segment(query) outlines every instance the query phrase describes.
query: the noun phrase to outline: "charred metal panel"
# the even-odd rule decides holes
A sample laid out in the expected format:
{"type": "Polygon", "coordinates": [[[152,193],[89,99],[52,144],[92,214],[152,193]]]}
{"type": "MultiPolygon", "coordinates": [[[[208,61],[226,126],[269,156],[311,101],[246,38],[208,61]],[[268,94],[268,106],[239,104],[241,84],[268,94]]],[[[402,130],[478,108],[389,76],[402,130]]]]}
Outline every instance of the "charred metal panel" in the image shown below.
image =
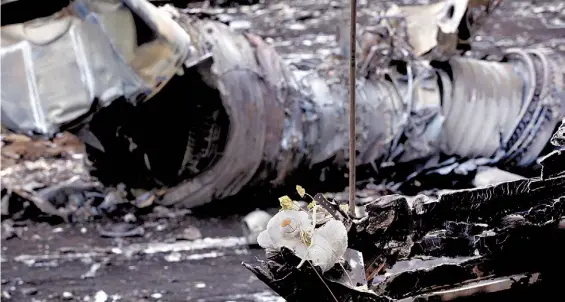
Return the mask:
{"type": "MultiPolygon", "coordinates": [[[[452,191],[441,195],[437,198],[420,195],[413,202],[401,195],[391,195],[379,197],[364,206],[366,214],[361,217],[333,216],[339,219],[349,228],[348,239],[349,248],[362,252],[363,256],[368,287],[361,287],[350,284],[346,281],[339,282],[339,277],[347,273],[347,260],[335,265],[333,269],[323,273],[314,265],[298,266],[299,258],[289,249],[268,252],[266,261],[261,261],[258,266],[243,264],[259,278],[288,301],[307,301],[315,293],[322,301],[422,301],[440,299],[450,300],[479,293],[505,292],[508,296],[519,290],[518,286],[529,287],[541,281],[555,282],[560,275],[565,264],[559,256],[564,252],[562,245],[565,234],[560,226],[565,213],[565,180],[562,175],[545,179],[536,178],[517,180],[469,190],[452,191]],[[413,261],[420,262],[414,267],[413,261]]],[[[320,202],[330,213],[338,211],[336,203],[320,202]]]]}

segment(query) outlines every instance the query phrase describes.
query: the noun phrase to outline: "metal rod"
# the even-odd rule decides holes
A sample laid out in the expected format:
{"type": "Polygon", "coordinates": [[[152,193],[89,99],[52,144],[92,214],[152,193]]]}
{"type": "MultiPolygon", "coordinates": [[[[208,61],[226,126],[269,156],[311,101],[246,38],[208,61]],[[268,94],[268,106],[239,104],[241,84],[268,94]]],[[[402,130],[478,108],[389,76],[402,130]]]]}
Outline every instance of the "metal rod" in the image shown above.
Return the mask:
{"type": "Polygon", "coordinates": [[[349,39],[350,44],[349,51],[350,56],[349,77],[349,147],[350,154],[349,159],[349,208],[351,217],[355,216],[355,201],[356,179],[356,102],[355,98],[356,94],[356,30],[357,0],[350,0],[350,35],[349,39]]]}

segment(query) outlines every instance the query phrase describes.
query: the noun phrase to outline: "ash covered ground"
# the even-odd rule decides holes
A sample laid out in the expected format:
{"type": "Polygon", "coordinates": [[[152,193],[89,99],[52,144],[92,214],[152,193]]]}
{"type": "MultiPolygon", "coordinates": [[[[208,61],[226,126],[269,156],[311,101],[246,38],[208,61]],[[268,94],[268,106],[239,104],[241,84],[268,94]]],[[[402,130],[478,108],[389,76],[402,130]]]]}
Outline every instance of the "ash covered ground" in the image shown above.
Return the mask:
{"type": "MultiPolygon", "coordinates": [[[[139,228],[120,230],[119,224],[102,221],[86,224],[65,224],[53,225],[31,221],[19,222],[13,226],[15,236],[8,238],[3,230],[2,249],[2,301],[103,301],[155,301],[283,301],[241,265],[241,261],[250,262],[265,257],[262,250],[248,249],[240,225],[241,214],[225,214],[215,217],[194,215],[184,211],[156,207],[152,213],[137,216],[139,228]],[[131,232],[132,237],[112,238],[112,232],[131,232]]],[[[236,30],[251,30],[273,44],[288,62],[311,68],[335,53],[338,46],[336,35],[337,25],[347,15],[348,1],[268,1],[264,4],[221,9],[211,8],[201,11],[229,24],[236,30]]],[[[565,47],[565,4],[561,1],[540,0],[536,1],[505,1],[476,40],[476,49],[493,51],[498,47],[522,46],[541,43],[555,47],[565,47]]],[[[371,14],[379,7],[378,1],[359,1],[360,24],[371,24],[371,14]]],[[[192,9],[200,8],[201,4],[191,4],[192,9]]],[[[220,202],[213,207],[223,207],[220,202]]]]}

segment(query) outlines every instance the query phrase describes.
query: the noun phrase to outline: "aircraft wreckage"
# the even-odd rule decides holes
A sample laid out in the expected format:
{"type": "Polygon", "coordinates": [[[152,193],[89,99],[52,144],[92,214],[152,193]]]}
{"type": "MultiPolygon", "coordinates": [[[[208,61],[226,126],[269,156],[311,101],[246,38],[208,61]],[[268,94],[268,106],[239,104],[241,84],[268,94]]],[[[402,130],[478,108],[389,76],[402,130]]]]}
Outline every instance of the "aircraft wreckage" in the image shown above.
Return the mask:
{"type": "MultiPolygon", "coordinates": [[[[564,160],[565,108],[564,53],[552,48],[510,49],[479,59],[461,55],[471,48],[472,37],[500,1],[445,1],[419,6],[394,6],[379,15],[377,24],[359,32],[356,157],[359,167],[370,167],[375,174],[408,166],[411,172],[402,176],[395,189],[422,175],[463,174],[478,167],[527,168],[540,176],[529,178],[507,173],[505,183],[414,197],[390,195],[358,201],[357,217],[350,217],[339,202],[317,193],[307,208],[287,198],[280,199],[283,210],[272,218],[257,240],[267,251],[268,260],[258,266],[244,265],[288,301],[304,301],[314,296],[325,301],[450,300],[479,293],[506,291],[520,292],[527,287],[553,283],[562,271],[565,187],[564,160]]],[[[101,189],[77,154],[80,142],[61,131],[74,132],[83,143],[98,172],[108,171],[103,182],[153,189],[152,194],[139,194],[133,202],[142,204],[154,199],[161,204],[194,207],[266,184],[273,187],[287,182],[299,171],[315,171],[317,167],[345,168],[348,156],[348,134],[347,77],[339,61],[324,62],[311,71],[285,64],[273,47],[254,34],[235,31],[220,22],[197,13],[166,6],[158,8],[143,0],[102,1],[76,0],[47,14],[2,19],[2,130],[29,135],[4,135],[2,154],[14,159],[2,172],[2,214],[9,212],[3,201],[14,196],[33,202],[41,211],[70,218],[65,203],[74,200],[73,211],[86,202],[75,200],[76,192],[101,189]],[[41,150],[53,158],[33,160],[41,150]],[[38,141],[27,136],[46,136],[52,141],[38,141]]],[[[103,208],[110,195],[81,195],[103,208]]],[[[22,0],[3,3],[4,12],[8,10],[22,0]]],[[[124,191],[123,185],[116,185],[118,195],[124,191]]]]}

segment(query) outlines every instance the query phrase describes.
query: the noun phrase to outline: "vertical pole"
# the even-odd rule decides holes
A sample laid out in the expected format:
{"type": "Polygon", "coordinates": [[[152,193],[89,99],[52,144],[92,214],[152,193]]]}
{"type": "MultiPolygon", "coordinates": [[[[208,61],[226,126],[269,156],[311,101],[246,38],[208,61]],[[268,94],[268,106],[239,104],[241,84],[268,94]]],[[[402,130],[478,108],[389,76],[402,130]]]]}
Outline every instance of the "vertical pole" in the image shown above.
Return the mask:
{"type": "Polygon", "coordinates": [[[357,0],[350,0],[350,35],[349,40],[350,44],[349,51],[350,56],[349,61],[350,64],[349,69],[349,151],[350,155],[349,160],[349,208],[351,217],[355,216],[355,201],[356,179],[356,144],[355,146],[356,138],[356,99],[355,101],[356,92],[356,16],[357,0]]]}

